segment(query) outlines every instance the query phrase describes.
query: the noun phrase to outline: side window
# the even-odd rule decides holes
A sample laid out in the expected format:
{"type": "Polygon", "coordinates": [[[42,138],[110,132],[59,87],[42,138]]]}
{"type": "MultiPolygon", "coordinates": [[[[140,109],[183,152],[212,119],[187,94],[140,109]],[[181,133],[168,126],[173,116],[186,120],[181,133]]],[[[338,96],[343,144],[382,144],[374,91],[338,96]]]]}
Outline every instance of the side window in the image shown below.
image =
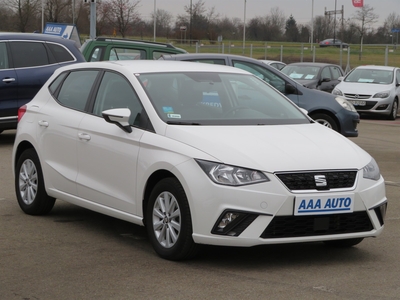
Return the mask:
{"type": "Polygon", "coordinates": [[[396,83],[400,83],[400,70],[397,70],[396,73],[396,83]]]}
{"type": "Polygon", "coordinates": [[[75,59],[68,50],[64,47],[60,45],[51,43],[47,43],[47,44],[55,58],[58,63],[72,61],[76,60],[75,59]]]}
{"type": "Polygon", "coordinates": [[[104,52],[105,47],[97,47],[92,50],[92,53],[88,60],[90,62],[100,61],[103,60],[102,56],[104,52]]]}
{"type": "Polygon", "coordinates": [[[8,56],[6,44],[5,42],[0,42],[0,69],[8,69],[9,67],[8,56]]]}
{"type": "Polygon", "coordinates": [[[81,111],[85,109],[89,94],[98,73],[98,71],[88,70],[78,70],[70,73],[63,83],[57,98],[58,102],[67,107],[81,111]]]}
{"type": "Polygon", "coordinates": [[[271,85],[279,91],[283,93],[285,92],[285,84],[286,82],[281,78],[276,75],[272,72],[267,69],[257,65],[248,62],[240,61],[233,61],[233,66],[244,70],[249,72],[262,79],[271,85]]]}
{"type": "Polygon", "coordinates": [[[143,50],[138,49],[122,48],[112,48],[110,51],[110,55],[109,60],[113,61],[116,60],[135,60],[146,59],[146,52],[143,50]]]}
{"type": "Polygon", "coordinates": [[[47,51],[43,43],[39,42],[22,42],[14,41],[10,43],[11,51],[13,58],[13,63],[15,68],[31,67],[45,65],[49,64],[49,61],[47,51]]]}
{"type": "Polygon", "coordinates": [[[342,74],[338,67],[330,67],[330,68],[332,75],[332,79],[333,79],[337,80],[341,75],[342,77],[342,74]]]}
{"type": "Polygon", "coordinates": [[[326,68],[323,68],[321,75],[321,79],[327,78],[332,79],[331,76],[332,78],[330,71],[328,67],[324,67],[326,68]]]}
{"type": "Polygon", "coordinates": [[[60,74],[60,76],[59,76],[49,85],[49,89],[52,95],[56,95],[55,94],[58,88],[63,81],[64,79],[68,74],[67,72],[60,74]]]}
{"type": "Polygon", "coordinates": [[[137,95],[132,87],[128,81],[122,76],[118,74],[111,72],[106,72],[102,80],[98,91],[93,110],[93,113],[98,116],[102,116],[102,111],[115,108],[129,108],[131,112],[129,123],[132,125],[139,125],[139,119],[142,112],[142,106],[137,95]]]}

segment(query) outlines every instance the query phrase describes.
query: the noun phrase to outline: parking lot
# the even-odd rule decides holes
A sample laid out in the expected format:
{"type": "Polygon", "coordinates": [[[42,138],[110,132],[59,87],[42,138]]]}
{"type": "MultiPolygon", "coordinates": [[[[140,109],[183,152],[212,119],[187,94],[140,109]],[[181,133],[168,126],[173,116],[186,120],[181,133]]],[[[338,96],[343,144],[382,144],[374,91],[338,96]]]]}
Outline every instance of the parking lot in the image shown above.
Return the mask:
{"type": "Polygon", "coordinates": [[[4,132],[0,136],[0,299],[214,299],[395,299],[400,299],[400,143],[400,117],[395,121],[362,119],[359,129],[359,137],[350,139],[374,156],[386,181],[386,191],[389,203],[384,232],[377,238],[365,239],[361,244],[349,249],[328,248],[321,243],[274,245],[250,248],[205,247],[201,255],[190,261],[174,262],[163,260],[155,254],[146,236],[144,228],[58,201],[50,215],[39,217],[25,215],[18,206],[14,192],[14,183],[11,170],[11,154],[15,131],[4,132]]]}

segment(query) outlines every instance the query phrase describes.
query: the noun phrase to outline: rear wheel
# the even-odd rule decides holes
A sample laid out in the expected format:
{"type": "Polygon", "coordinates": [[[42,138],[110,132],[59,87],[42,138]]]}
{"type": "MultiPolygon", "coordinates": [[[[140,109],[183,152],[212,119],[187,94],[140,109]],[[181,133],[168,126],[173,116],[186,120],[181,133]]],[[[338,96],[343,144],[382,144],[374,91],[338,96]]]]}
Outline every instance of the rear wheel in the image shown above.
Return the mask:
{"type": "Polygon", "coordinates": [[[46,194],[42,171],[39,159],[36,152],[32,149],[27,149],[22,153],[17,162],[15,174],[15,189],[18,202],[19,205],[24,212],[31,215],[41,215],[49,213],[53,207],[56,199],[51,197],[46,194]]]}
{"type": "Polygon", "coordinates": [[[391,120],[396,120],[397,116],[398,108],[398,104],[397,99],[395,99],[392,105],[392,108],[390,114],[388,115],[388,119],[391,120]]]}
{"type": "Polygon", "coordinates": [[[310,115],[310,117],[320,124],[332,129],[336,131],[338,131],[338,126],[334,119],[328,115],[327,114],[319,113],[315,113],[317,114],[310,115]]]}
{"type": "Polygon", "coordinates": [[[362,242],[363,240],[363,238],[355,238],[351,239],[335,240],[328,241],[324,241],[325,244],[332,247],[343,248],[351,247],[356,245],[362,242]]]}
{"type": "Polygon", "coordinates": [[[197,252],[197,247],[192,238],[192,224],[190,210],[186,195],[182,186],[178,180],[174,178],[165,178],[156,184],[150,195],[146,211],[146,215],[145,222],[149,238],[155,251],[161,257],[170,260],[181,260],[193,257],[197,252]]]}

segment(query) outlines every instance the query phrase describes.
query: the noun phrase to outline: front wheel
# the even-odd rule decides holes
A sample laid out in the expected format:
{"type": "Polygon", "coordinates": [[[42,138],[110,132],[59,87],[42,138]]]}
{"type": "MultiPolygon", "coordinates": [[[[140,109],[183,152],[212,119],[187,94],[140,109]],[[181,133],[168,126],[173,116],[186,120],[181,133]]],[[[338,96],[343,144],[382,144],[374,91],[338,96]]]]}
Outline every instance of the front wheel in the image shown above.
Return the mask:
{"type": "Polygon", "coordinates": [[[363,240],[363,238],[354,238],[350,239],[336,240],[325,241],[323,242],[327,245],[333,247],[342,248],[346,248],[354,246],[362,242],[363,240]]]}
{"type": "Polygon", "coordinates": [[[334,119],[328,115],[327,114],[319,113],[315,113],[317,114],[310,115],[310,117],[320,124],[332,129],[336,131],[338,131],[338,126],[334,119]]]}
{"type": "Polygon", "coordinates": [[[390,113],[388,117],[389,120],[396,120],[397,116],[398,108],[398,103],[396,99],[395,99],[392,105],[392,108],[390,113]]]}
{"type": "Polygon", "coordinates": [[[161,257],[170,260],[178,260],[189,259],[195,255],[198,247],[194,242],[192,236],[192,224],[190,210],[186,195],[182,186],[178,180],[174,178],[165,178],[156,184],[151,193],[148,201],[145,218],[145,222],[149,238],[152,245],[157,254],[161,257]]]}
{"type": "Polygon", "coordinates": [[[43,175],[39,159],[36,152],[32,149],[26,149],[18,159],[15,172],[15,190],[19,206],[26,214],[35,215],[41,215],[49,213],[52,209],[56,199],[48,196],[45,190],[43,175]]]}

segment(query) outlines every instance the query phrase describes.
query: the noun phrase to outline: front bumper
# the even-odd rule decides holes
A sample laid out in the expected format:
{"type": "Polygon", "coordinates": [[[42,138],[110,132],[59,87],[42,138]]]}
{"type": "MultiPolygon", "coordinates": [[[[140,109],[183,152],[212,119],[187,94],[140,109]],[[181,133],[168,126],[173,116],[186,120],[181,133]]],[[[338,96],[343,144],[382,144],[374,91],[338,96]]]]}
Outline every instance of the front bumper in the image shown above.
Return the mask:
{"type": "Polygon", "coordinates": [[[306,216],[294,216],[295,198],[302,194],[289,191],[275,175],[269,174],[270,182],[239,187],[230,187],[214,184],[205,176],[187,174],[184,187],[188,197],[191,209],[193,229],[193,238],[196,243],[229,246],[253,246],[267,244],[275,244],[333,240],[353,238],[375,237],[381,233],[384,227],[384,218],[387,202],[383,177],[377,181],[368,180],[361,177],[363,172],[359,171],[357,177],[355,186],[350,189],[314,192],[308,194],[317,196],[330,194],[336,197],[344,197],[350,193],[354,196],[354,210],[350,213],[329,214],[306,216]],[[232,225],[219,230],[217,225],[231,213],[238,213],[240,217],[231,223],[232,225]]]}

